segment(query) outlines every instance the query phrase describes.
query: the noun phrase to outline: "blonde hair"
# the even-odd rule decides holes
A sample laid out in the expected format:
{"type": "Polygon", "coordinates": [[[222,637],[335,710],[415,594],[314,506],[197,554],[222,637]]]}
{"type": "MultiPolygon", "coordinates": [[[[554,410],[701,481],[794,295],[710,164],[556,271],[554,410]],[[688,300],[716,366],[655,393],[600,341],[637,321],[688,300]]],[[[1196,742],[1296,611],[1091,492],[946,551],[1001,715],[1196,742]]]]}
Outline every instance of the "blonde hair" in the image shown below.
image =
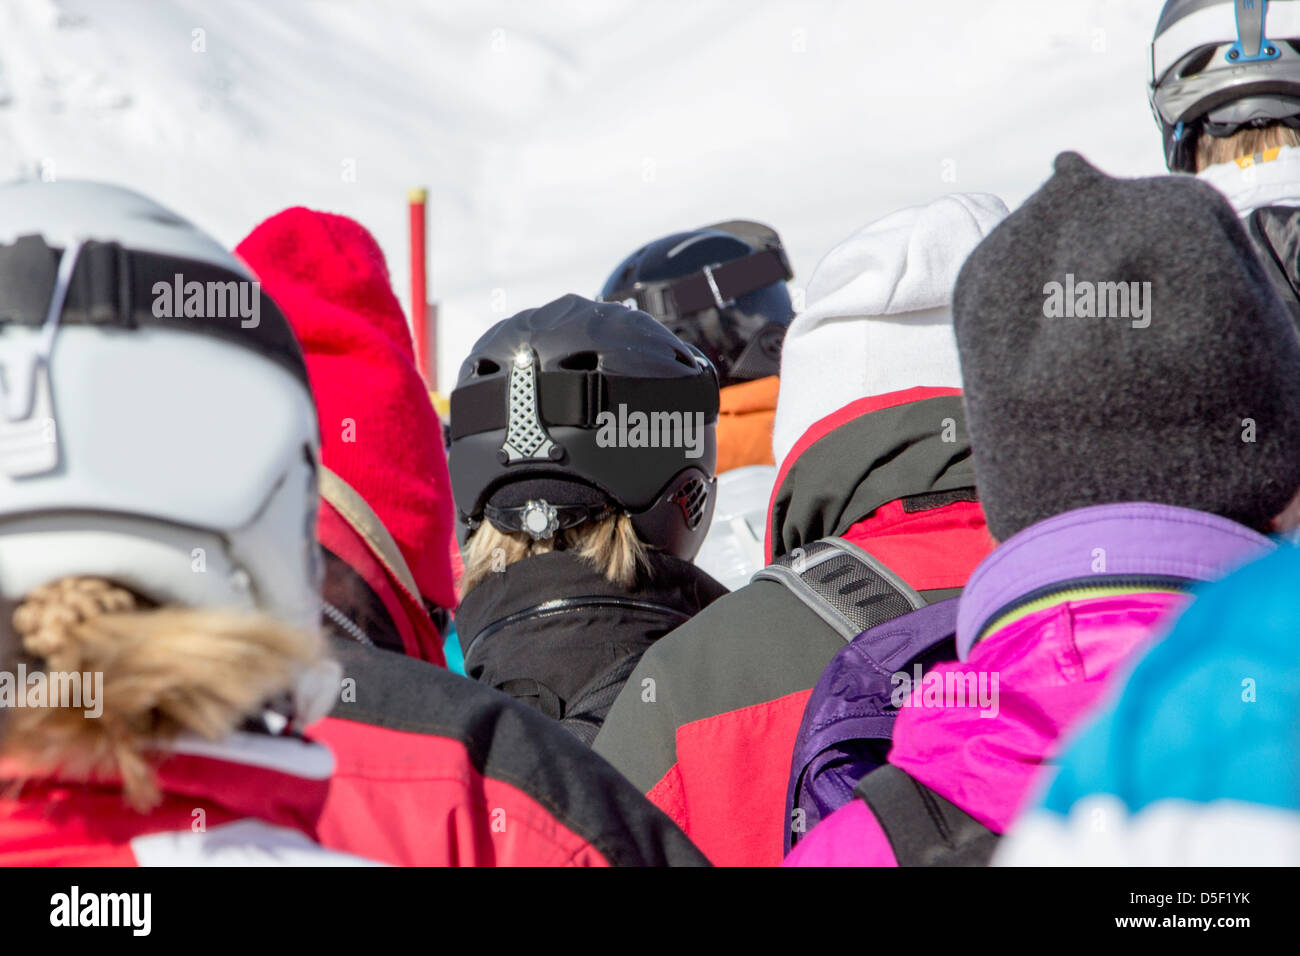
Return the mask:
{"type": "Polygon", "coordinates": [[[115,772],[120,775],[125,803],[144,813],[162,799],[149,753],[161,742],[187,730],[213,741],[227,736],[266,701],[290,687],[298,670],[322,658],[325,649],[320,635],[292,629],[264,615],[170,607],[153,608],[134,593],[100,578],[67,577],[33,590],[18,605],[11,620],[23,649],[47,674],[102,673],[102,715],[91,719],[80,708],[54,706],[12,709],[0,745],[0,753],[19,755],[36,766],[62,767],[82,776],[115,772]]]}
{"type": "Polygon", "coordinates": [[[621,587],[632,587],[639,571],[648,568],[647,546],[637,535],[627,514],[618,514],[598,521],[559,531],[550,539],[533,540],[526,532],[501,532],[487,520],[468,539],[464,552],[465,571],[460,584],[461,597],[467,594],[490,574],[531,556],[558,550],[573,552],[588,563],[612,583],[621,587]]]}
{"type": "Polygon", "coordinates": [[[1300,146],[1300,131],[1279,123],[1273,123],[1261,128],[1244,128],[1229,136],[1216,137],[1204,132],[1200,134],[1196,147],[1196,171],[1199,172],[1211,166],[1234,161],[1239,158],[1251,156],[1278,147],[1300,146]]]}

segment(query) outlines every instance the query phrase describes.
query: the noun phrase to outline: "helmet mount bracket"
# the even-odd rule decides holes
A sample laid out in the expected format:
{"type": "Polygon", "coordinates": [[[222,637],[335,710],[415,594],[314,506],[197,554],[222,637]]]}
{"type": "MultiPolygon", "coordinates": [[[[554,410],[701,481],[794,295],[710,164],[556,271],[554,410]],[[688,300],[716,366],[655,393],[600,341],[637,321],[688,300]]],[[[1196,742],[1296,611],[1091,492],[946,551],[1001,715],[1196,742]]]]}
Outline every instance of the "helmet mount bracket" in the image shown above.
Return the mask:
{"type": "Polygon", "coordinates": [[[537,356],[533,349],[525,345],[516,352],[506,392],[507,420],[507,433],[498,455],[503,464],[560,460],[564,454],[563,448],[553,441],[540,416],[537,376],[537,356]]]}
{"type": "Polygon", "coordinates": [[[1234,11],[1236,19],[1237,38],[1225,55],[1225,59],[1234,64],[1256,62],[1277,59],[1281,54],[1276,45],[1265,37],[1265,24],[1267,16],[1267,0],[1234,0],[1234,11]]]}
{"type": "Polygon", "coordinates": [[[55,286],[38,339],[31,347],[9,346],[0,352],[0,471],[12,477],[25,477],[49,472],[57,466],[60,457],[58,431],[54,415],[50,366],[55,341],[74,272],[85,240],[76,240],[63,252],[59,261],[55,286]]]}

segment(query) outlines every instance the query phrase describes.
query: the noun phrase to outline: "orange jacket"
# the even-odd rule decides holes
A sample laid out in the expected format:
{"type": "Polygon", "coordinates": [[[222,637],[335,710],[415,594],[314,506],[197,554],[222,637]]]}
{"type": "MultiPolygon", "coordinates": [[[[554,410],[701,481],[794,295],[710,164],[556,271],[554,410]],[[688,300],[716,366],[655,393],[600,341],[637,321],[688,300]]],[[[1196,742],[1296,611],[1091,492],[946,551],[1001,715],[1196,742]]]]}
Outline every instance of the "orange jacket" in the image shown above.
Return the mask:
{"type": "Polygon", "coordinates": [[[720,391],[720,406],[717,427],[717,473],[748,465],[774,465],[772,450],[772,429],[779,387],[779,376],[769,376],[763,378],[726,387],[720,391]]]}

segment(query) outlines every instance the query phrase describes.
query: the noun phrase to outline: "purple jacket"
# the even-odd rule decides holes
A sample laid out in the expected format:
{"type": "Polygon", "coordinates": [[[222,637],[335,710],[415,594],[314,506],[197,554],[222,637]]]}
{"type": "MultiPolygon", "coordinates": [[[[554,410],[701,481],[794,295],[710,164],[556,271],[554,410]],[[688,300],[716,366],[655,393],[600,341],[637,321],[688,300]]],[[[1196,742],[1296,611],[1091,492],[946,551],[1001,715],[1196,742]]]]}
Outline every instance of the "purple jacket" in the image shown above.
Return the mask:
{"type": "MultiPolygon", "coordinates": [[[[1020,807],[1041,764],[1054,755],[1057,740],[1091,710],[1106,687],[1106,681],[1184,602],[1188,585],[1217,579],[1274,547],[1270,539],[1228,519],[1187,509],[1144,502],[1089,507],[1061,514],[1023,530],[998,547],[974,572],[959,602],[957,632],[959,661],[937,667],[909,686],[910,696],[897,717],[889,760],[996,832],[1002,833],[1020,807]]],[[[804,838],[785,861],[786,865],[897,865],[889,842],[868,806],[858,798],[831,815],[804,838]]]]}

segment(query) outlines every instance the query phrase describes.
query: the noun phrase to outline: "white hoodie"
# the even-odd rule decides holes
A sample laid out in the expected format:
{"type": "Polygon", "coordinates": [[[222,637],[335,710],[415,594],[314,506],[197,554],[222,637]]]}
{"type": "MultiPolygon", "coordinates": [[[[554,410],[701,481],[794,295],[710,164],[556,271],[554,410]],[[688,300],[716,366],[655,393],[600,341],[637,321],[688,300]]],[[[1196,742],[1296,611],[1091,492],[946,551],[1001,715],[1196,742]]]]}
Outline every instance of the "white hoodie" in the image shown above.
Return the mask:
{"type": "Polygon", "coordinates": [[[793,320],[784,341],[773,441],[774,459],[779,465],[808,427],[857,399],[917,386],[960,387],[961,377],[950,309],[953,286],[967,256],[1009,212],[1003,201],[992,194],[948,194],[927,205],[899,210],[867,226],[831,250],[816,267],[806,290],[807,307],[793,320]]]}
{"type": "MultiPolygon", "coordinates": [[[[831,250],[816,267],[807,288],[807,308],[793,320],[783,343],[780,388],[773,433],[774,461],[781,463],[802,434],[814,423],[859,398],[917,386],[960,387],[961,377],[950,311],[953,284],[967,256],[1009,212],[1001,199],[990,194],[951,194],[926,205],[899,210],[867,226],[831,250]]],[[[747,582],[763,564],[763,538],[776,467],[758,466],[725,472],[718,480],[718,501],[712,525],[694,563],[733,590],[747,582]]]]}

